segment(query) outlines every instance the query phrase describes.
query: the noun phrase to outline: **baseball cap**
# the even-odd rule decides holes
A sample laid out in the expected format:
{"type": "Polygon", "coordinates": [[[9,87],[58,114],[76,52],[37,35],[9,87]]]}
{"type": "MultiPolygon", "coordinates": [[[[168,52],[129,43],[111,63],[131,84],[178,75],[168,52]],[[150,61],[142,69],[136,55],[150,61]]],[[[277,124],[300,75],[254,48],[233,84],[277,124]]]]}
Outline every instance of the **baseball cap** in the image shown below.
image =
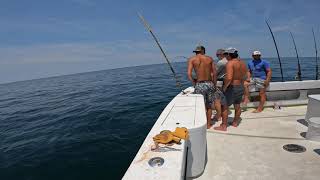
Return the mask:
{"type": "Polygon", "coordinates": [[[252,55],[261,55],[261,52],[256,50],[257,51],[253,51],[252,55]]]}
{"type": "Polygon", "coordinates": [[[238,53],[238,50],[236,48],[230,47],[226,49],[225,52],[228,53],[232,54],[237,53],[238,53]]]}
{"type": "Polygon", "coordinates": [[[223,49],[218,49],[216,52],[216,54],[224,54],[225,52],[225,50],[223,49]]]}
{"type": "Polygon", "coordinates": [[[199,52],[206,49],[205,48],[204,46],[203,46],[197,46],[193,52],[199,52]]]}

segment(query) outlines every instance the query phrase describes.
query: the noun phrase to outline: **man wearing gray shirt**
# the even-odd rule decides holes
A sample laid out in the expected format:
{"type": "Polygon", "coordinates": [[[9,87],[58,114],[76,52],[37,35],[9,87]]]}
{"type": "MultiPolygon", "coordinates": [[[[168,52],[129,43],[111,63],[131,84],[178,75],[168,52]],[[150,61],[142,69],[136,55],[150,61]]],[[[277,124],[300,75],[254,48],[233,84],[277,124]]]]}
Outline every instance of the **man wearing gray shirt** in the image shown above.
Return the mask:
{"type": "Polygon", "coordinates": [[[222,109],[228,108],[226,106],[226,98],[222,92],[222,83],[223,83],[226,72],[226,65],[228,61],[227,60],[225,56],[225,50],[223,49],[218,49],[216,53],[217,58],[219,59],[216,65],[217,75],[217,80],[221,82],[219,83],[218,81],[217,86],[217,88],[214,97],[215,97],[214,108],[216,110],[216,114],[214,118],[213,119],[217,121],[221,120],[221,116],[227,116],[221,113],[222,109]]]}
{"type": "Polygon", "coordinates": [[[219,60],[216,65],[217,69],[217,80],[219,81],[223,81],[224,79],[225,73],[226,73],[225,71],[227,62],[228,62],[224,54],[225,52],[225,50],[223,49],[218,49],[216,53],[216,57],[217,56],[219,60]]]}

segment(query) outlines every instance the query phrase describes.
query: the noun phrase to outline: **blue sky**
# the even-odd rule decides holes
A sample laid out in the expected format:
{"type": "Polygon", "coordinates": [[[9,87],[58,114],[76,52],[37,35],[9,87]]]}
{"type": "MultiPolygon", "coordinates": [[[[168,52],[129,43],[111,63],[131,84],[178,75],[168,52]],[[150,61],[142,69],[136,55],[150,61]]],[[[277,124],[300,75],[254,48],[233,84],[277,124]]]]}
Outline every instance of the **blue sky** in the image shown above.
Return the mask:
{"type": "Polygon", "coordinates": [[[265,57],[275,57],[276,53],[271,37],[264,20],[269,19],[277,40],[281,56],[295,56],[289,30],[293,32],[301,56],[314,56],[313,37],[310,29],[314,28],[319,46],[320,32],[319,28],[320,6],[320,1],[316,0],[303,1],[299,0],[227,0],[202,0],[197,1],[191,0],[162,1],[148,0],[143,1],[80,0],[31,0],[27,1],[17,0],[0,0],[0,83],[60,75],[122,67],[160,63],[165,62],[154,42],[137,17],[136,12],[140,11],[150,23],[172,61],[186,61],[175,56],[190,56],[194,47],[200,43],[207,47],[207,54],[214,56],[216,48],[233,46],[239,49],[241,57],[249,57],[252,50],[260,49],[265,57]]]}

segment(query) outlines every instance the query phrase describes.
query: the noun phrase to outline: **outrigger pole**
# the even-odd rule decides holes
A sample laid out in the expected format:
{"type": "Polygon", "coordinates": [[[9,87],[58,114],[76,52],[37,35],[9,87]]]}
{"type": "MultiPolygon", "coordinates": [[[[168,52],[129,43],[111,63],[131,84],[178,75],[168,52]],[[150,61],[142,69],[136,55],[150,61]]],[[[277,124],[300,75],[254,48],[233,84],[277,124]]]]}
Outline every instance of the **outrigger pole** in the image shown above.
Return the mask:
{"type": "Polygon", "coordinates": [[[317,52],[318,54],[316,41],[315,34],[313,28],[312,29],[314,41],[315,52],[316,64],[316,80],[318,80],[319,73],[318,70],[318,59],[317,52]]]}
{"type": "Polygon", "coordinates": [[[293,41],[294,46],[297,58],[298,70],[297,75],[297,79],[300,81],[302,81],[301,74],[301,69],[299,57],[296,45],[293,34],[292,33],[291,31],[290,34],[293,41]]]}
{"type": "Polygon", "coordinates": [[[140,13],[137,13],[142,22],[146,28],[150,33],[158,46],[160,49],[165,59],[171,70],[176,81],[176,86],[180,88],[183,94],[184,94],[184,92],[182,88],[181,84],[172,66],[164,51],[161,46],[158,40],[154,34],[151,28],[151,27],[140,13]]]}
{"type": "Polygon", "coordinates": [[[273,39],[274,43],[277,53],[280,67],[281,76],[282,82],[284,81],[283,76],[282,66],[280,57],[277,45],[272,31],[270,26],[269,25],[268,21],[266,19],[265,21],[269,29],[273,39]]]}

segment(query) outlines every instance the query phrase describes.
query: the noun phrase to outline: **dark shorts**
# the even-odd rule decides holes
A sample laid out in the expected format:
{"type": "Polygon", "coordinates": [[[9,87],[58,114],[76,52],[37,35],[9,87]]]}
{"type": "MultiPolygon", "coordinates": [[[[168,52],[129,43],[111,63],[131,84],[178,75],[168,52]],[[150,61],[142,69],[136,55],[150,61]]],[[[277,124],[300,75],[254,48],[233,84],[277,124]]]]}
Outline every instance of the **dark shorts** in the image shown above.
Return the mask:
{"type": "Polygon", "coordinates": [[[196,83],[194,93],[197,94],[201,94],[203,95],[206,107],[207,108],[211,108],[212,104],[214,100],[215,87],[214,86],[213,82],[209,81],[203,81],[205,82],[200,82],[196,83]]]}
{"type": "Polygon", "coordinates": [[[232,85],[228,86],[228,87],[225,93],[225,94],[227,101],[227,105],[229,106],[233,104],[240,104],[242,101],[242,97],[244,93],[244,89],[243,85],[232,85]]]}

